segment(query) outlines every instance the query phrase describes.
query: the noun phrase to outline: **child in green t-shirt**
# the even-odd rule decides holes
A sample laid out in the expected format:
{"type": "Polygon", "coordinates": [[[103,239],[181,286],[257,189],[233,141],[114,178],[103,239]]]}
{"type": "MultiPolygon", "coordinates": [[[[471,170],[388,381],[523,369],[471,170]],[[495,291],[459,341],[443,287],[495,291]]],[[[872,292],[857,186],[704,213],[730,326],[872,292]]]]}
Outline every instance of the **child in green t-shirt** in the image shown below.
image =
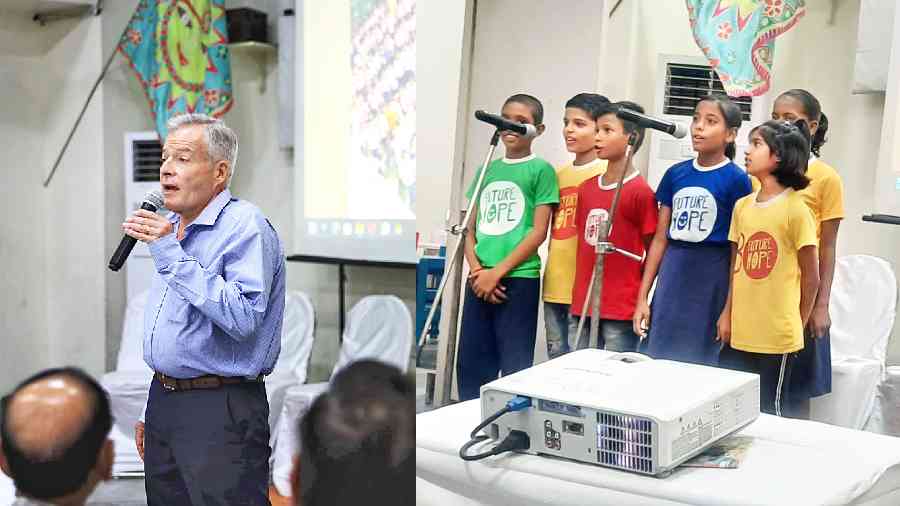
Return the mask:
{"type": "MultiPolygon", "coordinates": [[[[476,224],[467,231],[465,253],[470,270],[464,304],[457,367],[460,401],[479,397],[481,386],[497,377],[498,372],[507,375],[531,366],[533,361],[540,291],[540,275],[541,263],[537,250],[546,238],[553,209],[559,202],[559,191],[554,169],[548,162],[533,155],[531,149],[533,138],[503,130],[501,138],[506,150],[505,157],[489,164],[479,196],[473,195],[478,176],[474,180],[466,196],[478,199],[475,208],[476,224]]],[[[539,136],[544,130],[542,104],[534,96],[517,94],[507,98],[500,113],[510,121],[535,125],[539,136]]]]}

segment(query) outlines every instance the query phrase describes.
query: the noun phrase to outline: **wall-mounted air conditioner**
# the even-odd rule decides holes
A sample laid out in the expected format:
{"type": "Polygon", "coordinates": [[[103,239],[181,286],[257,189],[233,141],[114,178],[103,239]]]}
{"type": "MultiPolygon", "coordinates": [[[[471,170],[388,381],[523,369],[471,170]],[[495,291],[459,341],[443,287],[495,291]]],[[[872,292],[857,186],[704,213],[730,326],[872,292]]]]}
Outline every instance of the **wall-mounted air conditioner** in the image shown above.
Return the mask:
{"type": "MultiPolygon", "coordinates": [[[[154,130],[143,132],[125,132],[124,137],[124,189],[126,214],[129,215],[139,208],[147,191],[159,190],[159,172],[162,150],[157,134],[154,130]]],[[[145,290],[149,289],[155,270],[149,250],[145,244],[138,242],[125,264],[127,298],[130,300],[145,290]]]]}
{"type": "MultiPolygon", "coordinates": [[[[656,107],[655,114],[666,119],[685,124],[689,129],[695,107],[700,98],[711,93],[724,93],[722,82],[703,57],[668,55],[660,55],[655,101],[656,107]]],[[[648,183],[655,189],[667,169],[673,164],[695,156],[691,142],[690,133],[680,140],[659,132],[651,131],[648,173],[648,183]]],[[[741,108],[743,115],[743,122],[737,138],[737,155],[734,161],[743,167],[744,151],[747,145],[747,136],[752,127],[761,123],[769,117],[769,94],[759,97],[731,97],[741,108]]]]}
{"type": "Polygon", "coordinates": [[[852,89],[852,93],[885,93],[887,86],[888,73],[891,63],[891,48],[895,26],[895,19],[896,4],[895,0],[862,0],[860,3],[855,60],[852,89]]]}

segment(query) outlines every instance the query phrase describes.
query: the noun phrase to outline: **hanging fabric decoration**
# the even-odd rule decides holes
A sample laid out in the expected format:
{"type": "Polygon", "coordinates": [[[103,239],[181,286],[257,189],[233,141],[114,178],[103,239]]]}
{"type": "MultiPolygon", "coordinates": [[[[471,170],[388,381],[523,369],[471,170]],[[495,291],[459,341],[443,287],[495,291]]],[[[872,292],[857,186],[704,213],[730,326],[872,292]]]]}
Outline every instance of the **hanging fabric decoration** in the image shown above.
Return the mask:
{"type": "Polygon", "coordinates": [[[686,0],[691,27],[696,42],[721,80],[728,96],[757,96],[763,94],[769,89],[775,44],[775,38],[792,28],[805,13],[804,0],[686,0]]]}
{"type": "Polygon", "coordinates": [[[161,142],[165,140],[167,132],[166,124],[169,118],[184,113],[200,112],[216,117],[225,114],[233,105],[231,74],[224,0],[141,0],[118,47],[118,51],[127,59],[141,84],[150,106],[152,116],[161,142]]]}

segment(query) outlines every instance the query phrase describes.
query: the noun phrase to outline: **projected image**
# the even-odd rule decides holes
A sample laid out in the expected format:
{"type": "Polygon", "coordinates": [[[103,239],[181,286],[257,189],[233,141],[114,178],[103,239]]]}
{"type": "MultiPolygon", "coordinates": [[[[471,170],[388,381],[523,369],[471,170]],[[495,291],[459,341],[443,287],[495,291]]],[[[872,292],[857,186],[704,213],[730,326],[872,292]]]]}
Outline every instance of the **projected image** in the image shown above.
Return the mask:
{"type": "Polygon", "coordinates": [[[349,198],[347,203],[349,217],[360,219],[414,219],[416,171],[415,98],[415,0],[351,0],[351,55],[352,97],[350,131],[350,163],[348,168],[349,198]]]}

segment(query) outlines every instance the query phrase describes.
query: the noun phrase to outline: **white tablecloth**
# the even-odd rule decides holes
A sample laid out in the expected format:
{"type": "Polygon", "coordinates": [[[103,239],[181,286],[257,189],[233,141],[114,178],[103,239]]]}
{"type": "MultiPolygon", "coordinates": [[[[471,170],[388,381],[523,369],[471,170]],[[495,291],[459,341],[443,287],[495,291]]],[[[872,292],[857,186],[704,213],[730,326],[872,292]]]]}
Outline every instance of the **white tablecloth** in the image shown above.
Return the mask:
{"type": "MultiPolygon", "coordinates": [[[[469,432],[481,420],[479,401],[475,400],[417,415],[417,503],[434,505],[479,504],[543,505],[620,504],[774,504],[900,504],[900,439],[813,422],[785,419],[764,414],[740,433],[754,438],[740,469],[713,469],[679,468],[667,478],[657,478],[551,457],[522,454],[508,454],[474,462],[465,462],[458,457],[458,450],[469,438],[469,432]]],[[[475,453],[482,447],[476,445],[470,452],[475,453]]]]}

